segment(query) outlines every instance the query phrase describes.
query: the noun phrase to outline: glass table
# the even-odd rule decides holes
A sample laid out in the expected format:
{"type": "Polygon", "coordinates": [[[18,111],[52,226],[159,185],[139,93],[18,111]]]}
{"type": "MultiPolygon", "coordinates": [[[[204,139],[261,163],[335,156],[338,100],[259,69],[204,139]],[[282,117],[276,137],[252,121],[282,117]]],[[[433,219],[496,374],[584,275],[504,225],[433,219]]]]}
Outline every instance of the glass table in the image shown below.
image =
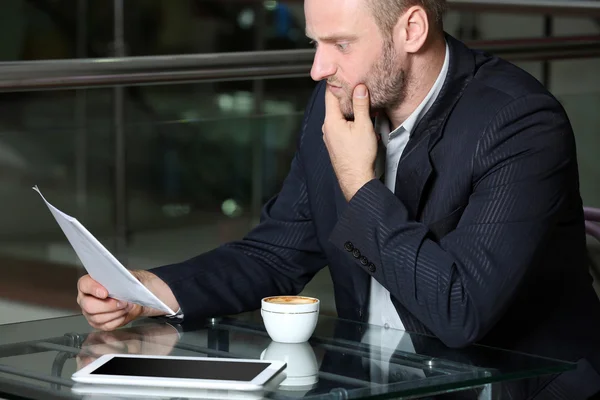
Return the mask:
{"type": "Polygon", "coordinates": [[[505,382],[544,377],[574,369],[576,364],[481,346],[472,346],[459,350],[449,349],[434,337],[389,329],[323,316],[309,342],[298,344],[273,343],[266,333],[258,312],[232,317],[208,320],[192,324],[172,325],[151,319],[138,321],[114,332],[93,331],[81,315],[0,326],[0,399],[54,399],[207,398],[258,398],[287,399],[303,397],[309,399],[397,398],[420,398],[444,393],[455,394],[461,398],[487,399],[500,398],[496,386],[505,382]],[[123,353],[157,355],[200,356],[225,358],[280,359],[287,362],[286,371],[259,393],[226,391],[170,391],[166,389],[120,388],[98,386],[92,387],[74,383],[70,378],[73,373],[101,355],[109,353],[123,353]]]}

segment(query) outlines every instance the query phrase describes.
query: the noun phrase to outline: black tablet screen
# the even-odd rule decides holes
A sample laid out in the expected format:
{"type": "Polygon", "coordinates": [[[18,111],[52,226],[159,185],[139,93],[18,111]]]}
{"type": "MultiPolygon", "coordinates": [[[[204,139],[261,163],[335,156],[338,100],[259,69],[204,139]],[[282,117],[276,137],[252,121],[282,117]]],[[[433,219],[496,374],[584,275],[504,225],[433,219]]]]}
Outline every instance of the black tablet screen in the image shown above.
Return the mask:
{"type": "Polygon", "coordinates": [[[118,375],[148,377],[179,378],[219,380],[250,381],[267,368],[269,364],[265,363],[194,360],[170,359],[113,357],[113,358],[92,372],[93,375],[118,375]]]}

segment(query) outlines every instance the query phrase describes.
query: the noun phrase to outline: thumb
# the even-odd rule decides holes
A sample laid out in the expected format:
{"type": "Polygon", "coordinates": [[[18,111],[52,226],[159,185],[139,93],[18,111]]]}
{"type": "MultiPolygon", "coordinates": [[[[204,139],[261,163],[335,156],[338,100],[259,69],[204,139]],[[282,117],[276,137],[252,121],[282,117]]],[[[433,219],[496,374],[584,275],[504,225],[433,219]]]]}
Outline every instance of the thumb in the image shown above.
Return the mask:
{"type": "Polygon", "coordinates": [[[370,104],[369,95],[367,87],[363,84],[360,84],[355,87],[353,94],[353,107],[355,122],[362,123],[366,121],[369,122],[370,120],[370,104]]]}

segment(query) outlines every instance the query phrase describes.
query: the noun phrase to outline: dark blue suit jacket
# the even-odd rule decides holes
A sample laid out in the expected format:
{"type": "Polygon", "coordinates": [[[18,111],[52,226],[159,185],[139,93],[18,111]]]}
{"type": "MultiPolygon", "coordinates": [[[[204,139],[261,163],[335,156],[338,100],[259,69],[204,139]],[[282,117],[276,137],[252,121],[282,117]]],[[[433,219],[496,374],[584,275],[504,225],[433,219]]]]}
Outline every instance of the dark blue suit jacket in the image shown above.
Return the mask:
{"type": "Polygon", "coordinates": [[[152,270],[171,287],[187,319],[237,313],[259,308],[264,296],[299,293],[319,270],[328,265],[333,279],[338,316],[344,319],[367,320],[370,279],[375,278],[391,292],[392,299],[407,330],[434,334],[450,347],[461,347],[476,341],[511,348],[525,347],[538,333],[564,326],[585,336],[600,319],[600,306],[586,268],[584,223],[580,196],[574,136],[562,106],[538,81],[516,67],[493,56],[473,51],[448,35],[451,61],[445,83],[435,103],[415,128],[399,162],[394,194],[378,180],[369,181],[348,203],[343,197],[322,138],[325,84],[318,85],[306,109],[295,156],[281,192],[264,207],[261,223],[239,242],[230,243],[185,262],[152,270]]]}

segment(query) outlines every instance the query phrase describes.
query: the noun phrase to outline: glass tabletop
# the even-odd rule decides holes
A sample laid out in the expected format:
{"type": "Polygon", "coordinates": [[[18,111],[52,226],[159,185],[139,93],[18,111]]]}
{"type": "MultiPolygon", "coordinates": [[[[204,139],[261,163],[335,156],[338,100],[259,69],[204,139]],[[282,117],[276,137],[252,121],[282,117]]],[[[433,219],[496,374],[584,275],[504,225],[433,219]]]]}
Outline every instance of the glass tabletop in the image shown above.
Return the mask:
{"type": "Polygon", "coordinates": [[[471,388],[481,395],[486,389],[485,385],[512,380],[544,376],[574,369],[576,364],[481,346],[471,346],[461,350],[449,349],[433,337],[322,316],[311,339],[307,343],[285,344],[274,342],[268,337],[258,313],[249,313],[238,316],[204,321],[193,324],[172,325],[149,319],[136,322],[114,332],[94,331],[82,316],[67,317],[0,326],[0,398],[52,399],[213,398],[261,398],[284,399],[293,398],[326,399],[421,397],[471,388]],[[89,386],[77,384],[71,380],[71,375],[100,356],[109,353],[282,360],[287,362],[285,373],[271,382],[260,392],[179,390],[89,386]]]}

